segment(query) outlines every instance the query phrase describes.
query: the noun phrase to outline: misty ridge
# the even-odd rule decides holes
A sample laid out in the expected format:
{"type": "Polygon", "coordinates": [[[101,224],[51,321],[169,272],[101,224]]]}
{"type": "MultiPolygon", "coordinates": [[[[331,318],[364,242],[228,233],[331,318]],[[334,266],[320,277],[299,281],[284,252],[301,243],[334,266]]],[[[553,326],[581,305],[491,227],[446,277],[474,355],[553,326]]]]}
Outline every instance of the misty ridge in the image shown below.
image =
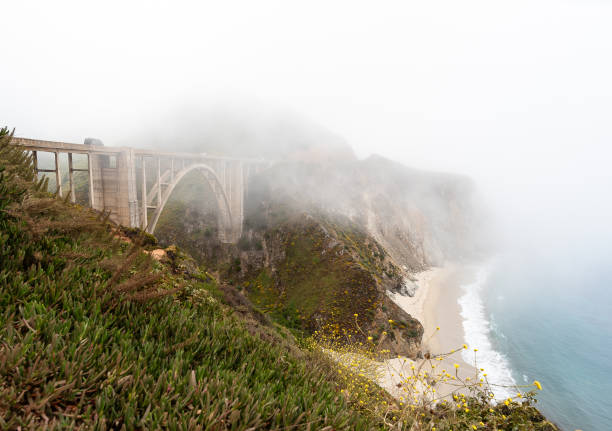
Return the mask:
{"type": "MultiPolygon", "coordinates": [[[[250,179],[245,198],[245,236],[250,236],[249,229],[267,229],[284,220],[301,216],[330,217],[357,226],[376,240],[388,251],[393,260],[406,274],[451,261],[471,260],[481,256],[492,247],[492,236],[487,214],[476,185],[469,177],[460,174],[423,171],[374,154],[360,160],[347,141],[332,131],[293,112],[250,105],[224,104],[204,109],[194,107],[179,109],[142,132],[129,134],[126,142],[133,146],[245,158],[265,159],[273,163],[271,167],[250,179]]],[[[211,213],[216,210],[206,196],[206,185],[198,192],[202,200],[189,203],[189,208],[208,220],[215,220],[211,213]],[[208,216],[202,212],[205,206],[208,216]]]]}

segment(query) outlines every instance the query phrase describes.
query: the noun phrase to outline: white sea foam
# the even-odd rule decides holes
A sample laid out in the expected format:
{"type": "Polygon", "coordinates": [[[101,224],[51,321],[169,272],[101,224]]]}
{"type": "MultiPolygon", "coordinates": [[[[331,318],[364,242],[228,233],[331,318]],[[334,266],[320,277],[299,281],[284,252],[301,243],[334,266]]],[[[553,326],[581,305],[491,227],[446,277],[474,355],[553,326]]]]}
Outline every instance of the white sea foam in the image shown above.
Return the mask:
{"type": "Polygon", "coordinates": [[[457,300],[460,306],[466,342],[470,348],[462,352],[463,359],[468,363],[484,369],[495,396],[499,400],[514,396],[516,391],[511,388],[517,384],[512,376],[509,360],[501,353],[493,349],[491,341],[491,323],[488,319],[482,296],[482,290],[490,273],[490,265],[478,269],[476,279],[473,283],[462,285],[463,295],[457,300]],[[478,349],[475,362],[474,348],[478,349]]]}

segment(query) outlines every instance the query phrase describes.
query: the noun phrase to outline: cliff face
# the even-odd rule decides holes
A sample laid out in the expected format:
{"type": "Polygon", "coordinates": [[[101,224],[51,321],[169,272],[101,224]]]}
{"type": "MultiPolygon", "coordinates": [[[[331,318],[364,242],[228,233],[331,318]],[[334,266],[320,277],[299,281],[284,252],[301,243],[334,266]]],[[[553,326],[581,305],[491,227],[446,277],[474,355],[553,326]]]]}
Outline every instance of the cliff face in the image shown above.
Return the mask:
{"type": "Polygon", "coordinates": [[[270,214],[272,220],[281,217],[283,212],[301,211],[343,215],[378,241],[387,251],[395,263],[407,274],[434,265],[440,265],[446,260],[456,260],[472,256],[476,251],[475,240],[478,235],[474,228],[477,224],[479,211],[476,205],[474,189],[470,179],[456,175],[433,173],[415,170],[374,155],[367,160],[319,164],[296,162],[279,164],[255,178],[249,188],[249,196],[247,202],[247,223],[261,224],[262,214],[270,214]]]}
{"type": "Polygon", "coordinates": [[[264,231],[250,230],[252,239],[261,238],[263,250],[242,252],[239,259],[246,264],[241,279],[249,296],[254,303],[286,325],[312,333],[324,334],[328,338],[345,342],[363,342],[370,337],[393,355],[400,354],[412,357],[417,357],[423,330],[421,324],[402,310],[387,297],[386,291],[402,284],[398,269],[394,266],[381,246],[356,226],[345,220],[332,219],[324,216],[316,217],[306,214],[299,214],[264,231]]]}

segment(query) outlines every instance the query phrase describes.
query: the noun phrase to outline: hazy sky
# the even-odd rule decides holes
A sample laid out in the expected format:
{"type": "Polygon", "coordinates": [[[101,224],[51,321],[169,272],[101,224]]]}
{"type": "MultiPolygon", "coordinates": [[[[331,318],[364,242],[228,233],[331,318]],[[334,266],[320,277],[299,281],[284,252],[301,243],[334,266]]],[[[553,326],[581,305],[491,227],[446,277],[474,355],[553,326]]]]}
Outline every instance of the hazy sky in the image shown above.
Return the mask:
{"type": "Polygon", "coordinates": [[[141,1],[21,1],[3,1],[0,37],[3,59],[0,71],[0,122],[16,129],[19,136],[79,142],[86,136],[95,136],[112,145],[140,125],[163,120],[168,108],[188,102],[206,106],[224,100],[239,100],[296,111],[345,137],[361,157],[376,152],[416,167],[463,172],[473,176],[507,222],[534,219],[533,230],[552,228],[549,236],[596,233],[584,226],[610,229],[612,174],[612,4],[609,0],[357,1],[141,1]]]}

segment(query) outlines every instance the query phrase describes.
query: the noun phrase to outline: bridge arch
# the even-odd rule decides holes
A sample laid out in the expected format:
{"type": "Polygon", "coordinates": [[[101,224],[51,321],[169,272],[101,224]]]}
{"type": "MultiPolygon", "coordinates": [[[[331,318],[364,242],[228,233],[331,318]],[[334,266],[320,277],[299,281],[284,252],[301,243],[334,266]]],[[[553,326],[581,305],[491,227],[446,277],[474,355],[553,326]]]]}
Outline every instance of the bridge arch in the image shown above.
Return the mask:
{"type": "MultiPolygon", "coordinates": [[[[218,212],[218,224],[220,240],[223,242],[232,242],[233,232],[241,229],[237,226],[233,226],[233,222],[230,201],[219,178],[214,170],[206,164],[198,163],[186,167],[174,175],[174,177],[163,191],[161,200],[156,207],[152,218],[146,229],[147,232],[154,233],[156,226],[165,207],[175,188],[185,176],[193,171],[199,171],[212,190],[216,199],[218,212]]],[[[151,190],[151,194],[155,193],[158,187],[161,187],[161,181],[168,179],[170,172],[166,172],[164,176],[160,178],[160,183],[156,183],[151,190]]]]}

